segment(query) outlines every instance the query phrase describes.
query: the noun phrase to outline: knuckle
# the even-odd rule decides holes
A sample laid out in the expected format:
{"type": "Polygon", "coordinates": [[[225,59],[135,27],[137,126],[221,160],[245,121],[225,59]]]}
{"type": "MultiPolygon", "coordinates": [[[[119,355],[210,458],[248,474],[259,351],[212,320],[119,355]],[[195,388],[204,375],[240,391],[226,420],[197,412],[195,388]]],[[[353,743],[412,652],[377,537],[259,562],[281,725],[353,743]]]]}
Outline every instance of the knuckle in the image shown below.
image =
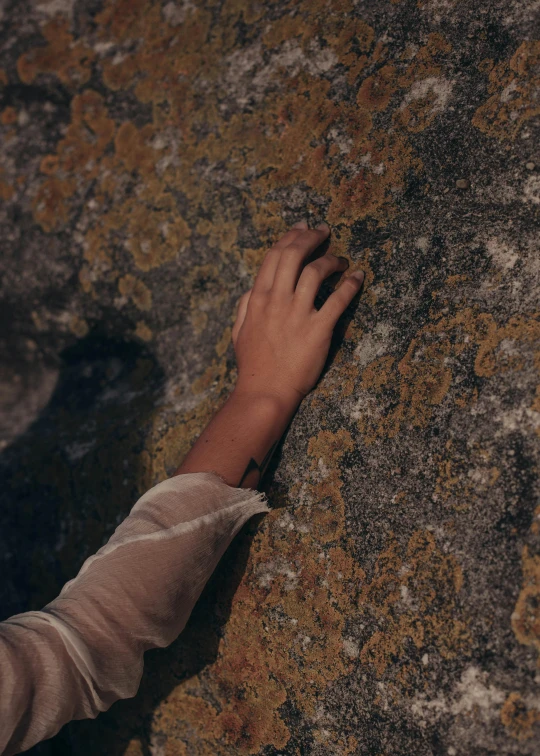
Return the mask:
{"type": "Polygon", "coordinates": [[[327,253],[326,256],[333,264],[338,264],[342,258],[341,258],[336,255],[332,253],[327,253]]]}
{"type": "Polygon", "coordinates": [[[260,308],[264,307],[268,300],[268,296],[267,292],[254,291],[251,296],[248,304],[248,308],[259,310],[260,308]]]}
{"type": "Polygon", "coordinates": [[[299,256],[303,257],[306,251],[306,247],[295,242],[289,245],[287,249],[287,254],[299,256]]]}
{"type": "Polygon", "coordinates": [[[267,302],[265,306],[265,311],[270,317],[274,317],[278,315],[283,315],[283,305],[278,299],[274,298],[270,298],[267,302]]]}
{"type": "Polygon", "coordinates": [[[317,260],[310,263],[304,268],[304,272],[306,276],[311,277],[320,277],[324,270],[325,266],[317,260]]]}
{"type": "Polygon", "coordinates": [[[333,254],[329,253],[317,259],[310,263],[306,266],[305,270],[315,270],[318,275],[325,275],[329,271],[336,267],[339,263],[339,259],[335,256],[333,254]]]}

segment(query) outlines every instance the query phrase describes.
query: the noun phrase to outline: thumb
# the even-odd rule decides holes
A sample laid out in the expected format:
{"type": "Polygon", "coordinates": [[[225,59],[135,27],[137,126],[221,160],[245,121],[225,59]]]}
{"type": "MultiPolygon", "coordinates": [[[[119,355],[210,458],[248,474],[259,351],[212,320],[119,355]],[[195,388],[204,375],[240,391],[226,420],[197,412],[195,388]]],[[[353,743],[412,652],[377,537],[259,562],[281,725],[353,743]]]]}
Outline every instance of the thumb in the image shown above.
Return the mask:
{"type": "Polygon", "coordinates": [[[242,295],[238,301],[236,320],[233,327],[231,337],[234,345],[235,344],[240,330],[244,321],[247,311],[249,300],[253,289],[250,289],[242,295]]]}

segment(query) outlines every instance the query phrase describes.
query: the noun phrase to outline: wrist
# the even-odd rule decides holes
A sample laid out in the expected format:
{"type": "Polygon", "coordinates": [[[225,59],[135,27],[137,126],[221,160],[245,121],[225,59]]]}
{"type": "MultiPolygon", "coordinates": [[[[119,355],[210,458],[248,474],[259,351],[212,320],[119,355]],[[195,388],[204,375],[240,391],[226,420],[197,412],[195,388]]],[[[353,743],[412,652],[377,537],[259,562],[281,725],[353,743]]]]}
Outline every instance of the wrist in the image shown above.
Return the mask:
{"type": "Polygon", "coordinates": [[[258,406],[262,406],[267,407],[269,411],[275,413],[276,418],[285,419],[290,419],[295,413],[303,398],[298,392],[292,392],[288,393],[271,390],[263,390],[247,388],[237,384],[234,388],[229,398],[234,402],[245,403],[251,406],[254,402],[258,406]]]}
{"type": "Polygon", "coordinates": [[[259,484],[273,452],[295,413],[299,401],[271,391],[245,390],[241,385],[234,388],[225,403],[210,421],[186,456],[175,474],[209,471],[214,472],[232,487],[255,487],[259,484]]]}

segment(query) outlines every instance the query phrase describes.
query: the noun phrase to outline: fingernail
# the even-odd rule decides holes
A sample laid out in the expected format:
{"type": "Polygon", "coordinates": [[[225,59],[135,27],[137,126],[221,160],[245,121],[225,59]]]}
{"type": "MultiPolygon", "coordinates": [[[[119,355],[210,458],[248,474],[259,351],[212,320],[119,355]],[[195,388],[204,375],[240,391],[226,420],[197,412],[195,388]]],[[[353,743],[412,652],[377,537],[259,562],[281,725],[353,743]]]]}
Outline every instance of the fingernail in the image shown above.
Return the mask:
{"type": "Polygon", "coordinates": [[[355,271],[350,274],[350,277],[352,277],[360,281],[361,283],[364,279],[365,275],[363,271],[355,271]]]}
{"type": "Polygon", "coordinates": [[[324,222],[321,223],[316,226],[316,230],[330,231],[329,225],[324,222]]]}
{"type": "Polygon", "coordinates": [[[292,226],[292,228],[304,229],[304,230],[308,228],[308,225],[306,221],[299,221],[292,226]]]}

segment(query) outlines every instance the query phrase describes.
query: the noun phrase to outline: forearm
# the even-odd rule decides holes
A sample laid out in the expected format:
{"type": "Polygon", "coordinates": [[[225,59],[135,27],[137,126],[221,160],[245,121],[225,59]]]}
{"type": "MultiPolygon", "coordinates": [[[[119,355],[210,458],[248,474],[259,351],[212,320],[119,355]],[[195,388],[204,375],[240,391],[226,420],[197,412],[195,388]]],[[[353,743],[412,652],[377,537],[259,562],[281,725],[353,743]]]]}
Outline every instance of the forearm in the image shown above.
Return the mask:
{"type": "Polygon", "coordinates": [[[169,645],[183,629],[206,583],[228,546],[251,515],[268,511],[264,493],[230,487],[209,472],[167,478],[143,495],[103,547],[85,561],[77,576],[65,584],[59,596],[41,610],[16,615],[0,623],[0,753],[10,755],[26,750],[41,740],[52,737],[70,719],[92,718],[109,708],[116,700],[135,696],[142,673],[145,650],[169,645]]]}
{"type": "Polygon", "coordinates": [[[234,390],[225,403],[208,424],[174,475],[196,472],[214,471],[224,479],[231,487],[258,488],[274,450],[296,411],[298,404],[294,402],[285,402],[271,395],[252,395],[234,390]]]}

